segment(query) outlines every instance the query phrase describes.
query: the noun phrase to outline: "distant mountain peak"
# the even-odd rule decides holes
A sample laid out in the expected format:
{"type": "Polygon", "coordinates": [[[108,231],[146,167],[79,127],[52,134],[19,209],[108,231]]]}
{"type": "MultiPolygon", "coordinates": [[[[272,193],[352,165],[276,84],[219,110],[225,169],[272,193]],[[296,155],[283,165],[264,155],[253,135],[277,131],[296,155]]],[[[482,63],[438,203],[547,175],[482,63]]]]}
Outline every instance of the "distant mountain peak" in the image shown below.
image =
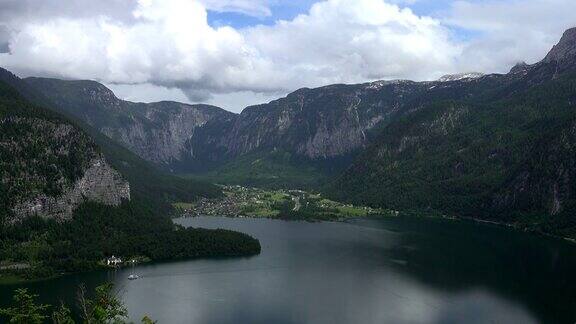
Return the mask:
{"type": "Polygon", "coordinates": [[[509,74],[523,74],[527,73],[530,68],[530,65],[523,61],[516,63],[511,69],[509,72],[509,74]]]}
{"type": "Polygon", "coordinates": [[[455,74],[445,75],[438,79],[438,81],[442,82],[446,82],[462,80],[469,79],[476,79],[481,77],[485,75],[483,73],[475,72],[468,72],[466,73],[461,73],[455,74]]]}
{"type": "Polygon", "coordinates": [[[544,59],[543,62],[547,63],[556,62],[561,63],[567,61],[567,60],[576,58],[576,27],[566,30],[564,33],[558,44],[554,45],[551,50],[544,59]]]}

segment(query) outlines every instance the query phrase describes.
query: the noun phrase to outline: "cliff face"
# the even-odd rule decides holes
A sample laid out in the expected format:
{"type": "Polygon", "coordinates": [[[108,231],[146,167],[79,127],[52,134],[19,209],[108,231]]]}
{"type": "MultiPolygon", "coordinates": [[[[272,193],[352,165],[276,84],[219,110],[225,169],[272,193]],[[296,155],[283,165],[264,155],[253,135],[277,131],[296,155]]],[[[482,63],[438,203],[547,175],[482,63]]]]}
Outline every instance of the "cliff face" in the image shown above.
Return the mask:
{"type": "Polygon", "coordinates": [[[471,95],[471,89],[479,85],[488,88],[496,88],[510,81],[505,78],[468,74],[432,82],[384,81],[353,85],[334,85],[312,89],[300,89],[283,98],[264,104],[246,108],[241,114],[233,114],[216,107],[201,105],[190,105],[173,102],[162,102],[146,104],[129,102],[118,99],[109,89],[93,81],[65,81],[53,79],[33,78],[26,79],[27,83],[49,98],[61,112],[74,116],[95,127],[101,132],[120,143],[143,158],[177,171],[191,171],[208,168],[256,152],[265,154],[279,150],[308,161],[330,162],[340,159],[353,157],[367,146],[378,132],[394,119],[418,110],[431,100],[463,98],[471,95]]]}
{"type": "Polygon", "coordinates": [[[18,82],[18,79],[5,70],[0,70],[0,204],[1,210],[0,221],[17,222],[28,216],[37,215],[46,218],[53,218],[59,221],[69,219],[75,208],[85,201],[94,201],[113,206],[119,205],[123,199],[130,199],[130,186],[117,171],[110,167],[90,137],[62,117],[28,102],[9,84],[18,82]]]}
{"type": "Polygon", "coordinates": [[[301,89],[283,98],[261,105],[246,108],[242,113],[227,120],[211,120],[197,130],[196,136],[190,141],[190,148],[199,159],[203,157],[213,162],[231,159],[254,152],[269,152],[281,150],[308,160],[329,160],[355,154],[366,146],[376,129],[384,125],[401,111],[407,102],[418,95],[425,89],[427,85],[406,81],[393,82],[377,82],[358,85],[336,85],[313,89],[301,89]]]}
{"type": "Polygon", "coordinates": [[[544,59],[542,63],[551,63],[557,66],[558,72],[562,72],[568,69],[573,68],[576,63],[576,28],[571,28],[564,33],[561,39],[557,45],[556,44],[544,59]]]}
{"type": "Polygon", "coordinates": [[[196,130],[212,119],[224,117],[228,113],[209,106],[197,105],[193,106],[172,102],[162,102],[144,105],[144,111],[137,112],[142,115],[121,127],[107,126],[101,126],[101,132],[109,137],[118,141],[143,158],[153,162],[167,165],[184,159],[188,156],[194,157],[194,152],[186,148],[186,144],[195,134],[196,130]]]}
{"type": "Polygon", "coordinates": [[[233,114],[217,107],[206,105],[191,105],[175,102],[166,101],[148,104],[144,103],[134,103],[118,99],[112,92],[104,86],[94,81],[67,81],[54,79],[34,78],[27,78],[26,82],[48,98],[60,112],[79,119],[98,130],[110,138],[120,143],[141,157],[149,161],[169,167],[174,163],[194,157],[194,151],[189,148],[187,143],[195,136],[197,130],[212,119],[223,119],[230,118],[233,114]]]}
{"type": "Polygon", "coordinates": [[[55,219],[61,221],[70,219],[74,210],[82,203],[88,201],[92,201],[111,206],[119,206],[123,200],[130,200],[130,185],[119,173],[110,166],[102,156],[98,156],[90,162],[82,177],[69,186],[62,188],[62,193],[56,196],[49,196],[45,194],[41,194],[16,204],[12,209],[15,216],[11,222],[16,222],[22,220],[23,218],[35,215],[45,218],[55,219]]]}
{"type": "Polygon", "coordinates": [[[480,84],[489,88],[497,87],[507,82],[505,78],[483,77],[479,74],[466,74],[433,82],[383,81],[353,85],[334,85],[313,89],[300,89],[283,98],[264,104],[246,108],[241,114],[233,114],[216,107],[201,105],[190,105],[174,102],[134,103],[117,99],[112,92],[101,84],[91,81],[65,81],[53,79],[30,78],[25,81],[51,100],[60,111],[82,120],[123,145],[143,158],[174,170],[189,171],[208,168],[256,152],[265,154],[279,150],[305,160],[331,162],[335,160],[352,157],[365,148],[379,131],[394,119],[418,110],[432,99],[449,99],[470,96],[470,89],[480,84]]]}

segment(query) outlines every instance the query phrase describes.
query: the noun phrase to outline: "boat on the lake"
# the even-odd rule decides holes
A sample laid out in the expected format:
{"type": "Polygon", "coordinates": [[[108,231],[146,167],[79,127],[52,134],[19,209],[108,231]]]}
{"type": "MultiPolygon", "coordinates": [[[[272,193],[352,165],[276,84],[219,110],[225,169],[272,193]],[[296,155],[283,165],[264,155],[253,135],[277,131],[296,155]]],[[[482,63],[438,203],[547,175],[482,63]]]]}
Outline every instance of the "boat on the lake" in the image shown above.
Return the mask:
{"type": "Polygon", "coordinates": [[[135,280],[141,278],[136,274],[134,272],[134,266],[136,261],[134,258],[132,261],[131,259],[132,268],[132,272],[128,277],[129,280],[135,280]]]}

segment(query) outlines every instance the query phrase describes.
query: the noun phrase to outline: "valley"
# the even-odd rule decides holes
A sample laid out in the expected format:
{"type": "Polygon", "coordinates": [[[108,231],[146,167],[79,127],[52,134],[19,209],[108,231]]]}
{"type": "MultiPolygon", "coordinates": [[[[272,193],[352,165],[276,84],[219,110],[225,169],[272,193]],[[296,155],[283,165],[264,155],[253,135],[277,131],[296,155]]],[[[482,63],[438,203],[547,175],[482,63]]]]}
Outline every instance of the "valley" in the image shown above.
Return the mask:
{"type": "MultiPolygon", "coordinates": [[[[336,84],[313,88],[298,89],[279,99],[245,108],[238,114],[213,106],[167,102],[138,103],[120,99],[109,89],[96,81],[25,78],[22,86],[53,104],[53,109],[82,123],[95,136],[114,143],[154,167],[172,175],[197,183],[195,192],[212,187],[208,192],[181,199],[187,190],[183,187],[171,192],[167,209],[174,202],[191,202],[201,197],[214,198],[218,196],[210,182],[278,190],[296,188],[322,193],[322,197],[348,204],[405,212],[416,211],[509,224],[530,231],[564,237],[576,237],[576,198],[574,110],[576,70],[576,27],[565,31],[559,41],[541,61],[532,64],[518,63],[506,73],[464,73],[446,76],[434,81],[385,80],[356,84],[336,84]]],[[[266,215],[278,214],[279,209],[255,209],[266,215]]],[[[143,181],[140,187],[149,187],[157,181],[143,181]]],[[[116,165],[121,170],[127,164],[120,160],[116,165]]],[[[131,181],[137,182],[141,179],[132,172],[131,181]]]]}
{"type": "MultiPolygon", "coordinates": [[[[471,317],[481,323],[572,323],[576,318],[576,127],[576,28],[569,28],[541,61],[512,65],[506,73],[465,72],[424,81],[357,79],[354,84],[328,84],[313,88],[303,87],[269,102],[248,106],[237,113],[212,105],[170,101],[136,102],[111,91],[117,84],[61,77],[42,72],[24,79],[0,67],[0,317],[11,317],[7,294],[19,286],[45,292],[52,305],[62,296],[72,304],[79,281],[97,289],[103,281],[117,283],[119,292],[126,288],[128,307],[141,318],[151,308],[167,323],[188,323],[192,317],[199,323],[468,323],[471,317]],[[137,267],[142,278],[106,263],[117,258],[147,260],[137,267]]],[[[168,80],[170,75],[161,74],[163,79],[148,85],[168,91],[180,91],[191,102],[227,94],[215,82],[208,93],[168,80]]]]}

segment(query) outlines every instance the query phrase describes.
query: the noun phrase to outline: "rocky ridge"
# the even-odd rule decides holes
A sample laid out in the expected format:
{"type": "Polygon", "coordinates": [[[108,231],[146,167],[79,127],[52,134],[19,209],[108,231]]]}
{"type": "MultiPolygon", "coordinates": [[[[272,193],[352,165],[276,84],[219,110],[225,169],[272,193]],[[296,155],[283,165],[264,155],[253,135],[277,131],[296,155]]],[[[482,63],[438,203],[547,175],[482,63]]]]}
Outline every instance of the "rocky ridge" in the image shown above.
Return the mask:
{"type": "Polygon", "coordinates": [[[27,83],[49,98],[60,112],[79,118],[98,129],[108,137],[120,143],[143,158],[171,170],[186,172],[202,171],[249,154],[281,151],[286,152],[303,161],[318,162],[330,165],[335,161],[350,160],[369,145],[374,136],[392,120],[420,109],[431,97],[461,98],[470,94],[469,90],[482,83],[495,89],[510,81],[502,75],[483,75],[476,73],[446,76],[443,80],[428,82],[416,82],[404,80],[382,81],[351,85],[340,84],[311,89],[307,88],[300,89],[280,99],[264,104],[248,107],[239,114],[233,114],[217,107],[167,102],[145,104],[128,102],[116,98],[110,90],[93,81],[65,81],[53,79],[33,78],[26,79],[27,83]]]}
{"type": "Polygon", "coordinates": [[[112,91],[101,84],[94,81],[76,81],[40,78],[26,78],[26,83],[48,98],[53,103],[53,107],[62,113],[85,122],[110,138],[120,143],[144,159],[161,165],[168,166],[179,161],[195,158],[195,152],[187,146],[190,139],[194,137],[197,130],[211,120],[216,119],[225,120],[235,115],[220,108],[208,105],[191,105],[177,102],[167,101],[152,103],[138,103],[122,100],[116,97],[112,91]]]}
{"type": "Polygon", "coordinates": [[[12,209],[15,215],[11,222],[16,222],[30,216],[39,216],[43,218],[55,219],[59,221],[69,220],[72,216],[73,212],[78,206],[84,202],[91,201],[100,203],[111,206],[118,206],[125,200],[130,200],[130,185],[120,174],[107,163],[103,156],[100,155],[92,160],[89,167],[85,170],[83,176],[77,180],[70,186],[63,189],[63,193],[57,196],[50,196],[45,194],[41,194],[25,201],[17,203],[12,209]]]}
{"type": "Polygon", "coordinates": [[[480,78],[481,77],[485,75],[483,73],[475,72],[470,72],[468,73],[461,73],[457,74],[445,75],[438,79],[439,82],[447,82],[458,81],[463,80],[480,78]]]}

